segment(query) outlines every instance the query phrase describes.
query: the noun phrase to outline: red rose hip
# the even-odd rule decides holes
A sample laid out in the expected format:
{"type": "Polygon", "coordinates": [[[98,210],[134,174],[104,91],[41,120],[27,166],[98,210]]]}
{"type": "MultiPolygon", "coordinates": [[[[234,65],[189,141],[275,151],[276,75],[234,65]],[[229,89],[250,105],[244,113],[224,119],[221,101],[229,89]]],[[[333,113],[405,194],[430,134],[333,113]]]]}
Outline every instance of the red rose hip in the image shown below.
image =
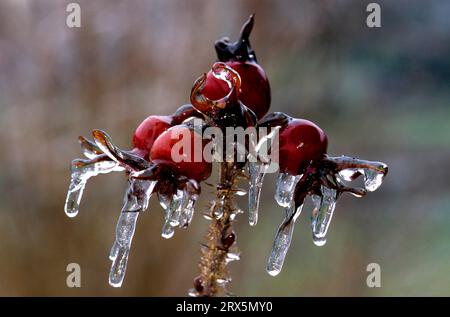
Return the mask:
{"type": "Polygon", "coordinates": [[[169,166],[173,169],[175,173],[200,182],[210,177],[212,166],[211,162],[206,161],[203,155],[204,142],[201,135],[185,126],[175,126],[164,132],[156,139],[151,150],[150,155],[151,160],[155,162],[160,162],[169,166]]]}
{"type": "MultiPolygon", "coordinates": [[[[259,120],[266,114],[270,107],[271,95],[269,82],[264,70],[257,62],[255,54],[249,42],[249,38],[254,22],[254,16],[252,15],[242,28],[240,38],[236,42],[230,43],[227,37],[215,42],[215,47],[219,61],[223,62],[234,70],[240,75],[242,83],[239,98],[241,102],[255,113],[259,120]]],[[[204,95],[210,99],[216,100],[222,98],[229,92],[229,88],[225,82],[214,77],[211,71],[207,75],[206,85],[203,90],[204,95]]]]}
{"type": "Polygon", "coordinates": [[[312,122],[304,119],[296,119],[292,118],[287,125],[281,128],[279,135],[279,158],[280,172],[295,175],[302,174],[305,168],[313,161],[322,159],[326,153],[327,150],[328,140],[326,135],[322,129],[312,122]]]}

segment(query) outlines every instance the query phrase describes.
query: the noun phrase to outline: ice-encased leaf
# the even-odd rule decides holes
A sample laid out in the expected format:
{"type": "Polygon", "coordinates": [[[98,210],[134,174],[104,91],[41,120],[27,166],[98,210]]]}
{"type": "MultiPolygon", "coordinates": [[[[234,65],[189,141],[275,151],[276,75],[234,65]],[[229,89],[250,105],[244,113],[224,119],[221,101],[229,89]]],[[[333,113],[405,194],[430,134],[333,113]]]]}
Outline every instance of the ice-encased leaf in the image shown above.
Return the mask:
{"type": "Polygon", "coordinates": [[[109,160],[99,160],[101,161],[94,160],[90,161],[78,160],[74,160],[72,164],[71,173],[71,179],[64,207],[65,212],[68,217],[74,217],[78,214],[81,200],[84,189],[89,179],[100,174],[104,174],[116,171],[123,171],[124,169],[119,166],[116,162],[109,160]]]}

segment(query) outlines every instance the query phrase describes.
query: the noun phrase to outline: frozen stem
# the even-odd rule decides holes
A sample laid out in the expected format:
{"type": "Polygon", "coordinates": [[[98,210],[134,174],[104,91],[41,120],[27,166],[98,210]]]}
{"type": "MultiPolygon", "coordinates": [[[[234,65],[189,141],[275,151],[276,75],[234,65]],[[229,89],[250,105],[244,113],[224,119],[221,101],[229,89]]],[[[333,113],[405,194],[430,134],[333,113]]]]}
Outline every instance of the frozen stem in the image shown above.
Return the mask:
{"type": "Polygon", "coordinates": [[[230,280],[227,264],[231,261],[239,259],[239,254],[235,245],[235,234],[232,227],[232,223],[235,216],[239,211],[236,207],[234,199],[234,195],[236,194],[235,185],[240,176],[240,171],[234,164],[226,163],[222,163],[220,174],[220,182],[218,185],[217,198],[212,204],[210,217],[211,221],[204,242],[201,247],[201,259],[199,263],[200,275],[194,279],[194,289],[191,290],[190,295],[208,297],[230,295],[226,287],[230,280]]]}

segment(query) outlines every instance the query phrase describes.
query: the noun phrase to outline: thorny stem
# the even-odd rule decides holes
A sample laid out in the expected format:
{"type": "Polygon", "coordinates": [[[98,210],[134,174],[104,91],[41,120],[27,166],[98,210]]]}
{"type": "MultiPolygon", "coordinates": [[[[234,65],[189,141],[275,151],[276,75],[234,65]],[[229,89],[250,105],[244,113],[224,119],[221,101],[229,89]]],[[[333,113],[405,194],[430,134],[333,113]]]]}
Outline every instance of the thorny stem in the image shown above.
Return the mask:
{"type": "Polygon", "coordinates": [[[229,273],[227,267],[227,257],[231,251],[236,254],[237,250],[234,245],[235,241],[235,234],[232,229],[232,224],[236,210],[234,199],[235,190],[234,186],[238,179],[241,172],[237,169],[235,164],[226,162],[221,164],[220,177],[220,181],[218,187],[216,200],[212,204],[210,212],[211,222],[208,228],[204,243],[201,248],[201,258],[199,263],[200,275],[194,281],[194,287],[198,296],[202,296],[206,297],[230,295],[226,288],[227,284],[230,280],[229,273]],[[223,213],[221,216],[216,213],[223,213]]]}

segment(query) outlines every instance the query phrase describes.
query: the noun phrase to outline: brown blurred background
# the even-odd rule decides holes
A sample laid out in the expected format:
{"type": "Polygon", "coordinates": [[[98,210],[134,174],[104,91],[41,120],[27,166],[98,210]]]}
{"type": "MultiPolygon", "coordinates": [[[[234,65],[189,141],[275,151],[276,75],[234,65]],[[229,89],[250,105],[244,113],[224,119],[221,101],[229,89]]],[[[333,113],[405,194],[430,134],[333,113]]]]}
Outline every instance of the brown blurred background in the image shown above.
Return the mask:
{"type": "MultiPolygon", "coordinates": [[[[149,114],[168,114],[187,101],[192,82],[215,61],[214,41],[225,34],[235,39],[243,22],[250,13],[256,12],[256,25],[251,39],[259,60],[271,80],[273,98],[272,109],[315,121],[327,132],[330,141],[329,154],[344,154],[388,163],[391,171],[382,187],[364,199],[345,196],[339,200],[326,245],[320,248],[312,244],[309,226],[310,203],[299,220],[282,274],[273,279],[265,271],[265,263],[283,213],[273,200],[275,175],[266,179],[259,225],[249,228],[245,214],[238,217],[237,230],[242,259],[230,265],[233,278],[231,290],[238,295],[291,296],[318,295],[358,296],[401,295],[450,295],[450,88],[450,1],[377,1],[382,6],[382,27],[374,30],[366,26],[366,5],[371,1],[205,1],[162,0],[116,1],[80,1],[82,27],[70,29],[65,25],[67,1],[1,0],[0,5],[0,144],[2,149],[0,175],[0,295],[64,295],[128,295],[151,296],[185,295],[197,272],[198,248],[207,224],[198,210],[192,227],[186,231],[178,231],[168,242],[161,237],[162,211],[153,198],[149,212],[140,217],[123,286],[120,290],[109,287],[107,280],[110,264],[108,253],[113,241],[116,220],[121,208],[126,179],[120,174],[101,176],[88,183],[78,218],[70,219],[65,216],[63,206],[69,179],[70,160],[81,155],[77,140],[78,134],[89,136],[92,128],[108,130],[118,145],[128,148],[134,128],[149,114]],[[66,288],[66,264],[78,262],[82,270],[82,288],[66,288]],[[382,271],[382,288],[366,287],[366,265],[372,262],[380,263],[382,271]]],[[[208,198],[206,194],[198,209],[204,207],[208,198]]]]}

